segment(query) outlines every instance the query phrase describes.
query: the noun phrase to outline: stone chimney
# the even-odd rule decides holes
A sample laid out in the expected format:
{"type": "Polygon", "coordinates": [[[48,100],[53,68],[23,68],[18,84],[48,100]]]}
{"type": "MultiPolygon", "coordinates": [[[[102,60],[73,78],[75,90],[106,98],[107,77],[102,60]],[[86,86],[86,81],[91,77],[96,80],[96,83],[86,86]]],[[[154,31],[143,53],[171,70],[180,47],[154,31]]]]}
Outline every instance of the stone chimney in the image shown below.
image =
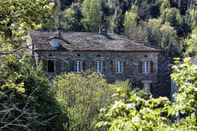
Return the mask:
{"type": "Polygon", "coordinates": [[[104,11],[105,6],[105,2],[103,0],[101,3],[101,12],[100,10],[101,18],[101,23],[99,27],[99,34],[106,35],[107,35],[108,29],[107,19],[104,11]]]}

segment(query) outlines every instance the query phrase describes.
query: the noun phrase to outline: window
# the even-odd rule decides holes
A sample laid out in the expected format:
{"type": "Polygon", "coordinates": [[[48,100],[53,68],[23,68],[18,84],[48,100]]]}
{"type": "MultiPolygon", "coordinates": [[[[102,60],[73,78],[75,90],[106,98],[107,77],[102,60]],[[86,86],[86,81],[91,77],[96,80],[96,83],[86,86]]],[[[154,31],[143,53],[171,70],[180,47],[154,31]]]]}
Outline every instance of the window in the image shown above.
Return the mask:
{"type": "Polygon", "coordinates": [[[144,73],[147,73],[145,74],[149,73],[149,68],[150,62],[149,61],[145,61],[144,64],[144,73]]]}
{"type": "Polygon", "coordinates": [[[116,61],[116,73],[122,73],[124,70],[124,62],[120,61],[116,61]]]}
{"type": "Polygon", "coordinates": [[[154,71],[154,63],[151,61],[145,61],[143,64],[143,70],[142,68],[143,72],[143,73],[148,74],[149,73],[153,73],[154,71]]]}
{"type": "Polygon", "coordinates": [[[81,72],[83,68],[83,64],[82,61],[77,61],[76,64],[76,72],[81,72]]]}
{"type": "Polygon", "coordinates": [[[98,73],[102,73],[103,71],[103,61],[96,61],[96,72],[98,73]]]}
{"type": "Polygon", "coordinates": [[[55,68],[55,64],[54,60],[48,60],[48,72],[53,73],[55,71],[54,66],[55,68]]]}

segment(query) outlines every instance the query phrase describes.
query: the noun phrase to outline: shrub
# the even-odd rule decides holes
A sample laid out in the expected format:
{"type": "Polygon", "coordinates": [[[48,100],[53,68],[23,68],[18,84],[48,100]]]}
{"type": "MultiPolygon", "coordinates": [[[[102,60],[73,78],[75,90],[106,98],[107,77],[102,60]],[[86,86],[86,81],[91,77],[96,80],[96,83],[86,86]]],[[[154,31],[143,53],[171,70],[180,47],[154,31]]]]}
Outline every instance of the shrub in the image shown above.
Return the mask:
{"type": "MultiPolygon", "coordinates": [[[[96,74],[97,73],[87,74],[78,74],[71,73],[67,74],[63,74],[57,77],[54,81],[54,86],[53,90],[55,94],[55,98],[64,109],[64,111],[68,114],[69,120],[69,130],[91,131],[94,130],[95,119],[97,118],[100,109],[106,106],[110,103],[112,102],[112,94],[115,92],[120,93],[120,90],[118,89],[119,85],[112,85],[107,83],[101,76],[96,74]]],[[[125,91],[127,91],[128,86],[125,86],[127,87],[120,89],[125,91]]],[[[114,93],[113,99],[116,99],[116,95],[114,93]]],[[[124,97],[126,96],[121,96],[124,97]]]]}
{"type": "Polygon", "coordinates": [[[11,131],[11,130],[20,131],[33,130],[42,131],[62,130],[63,116],[65,116],[61,111],[55,100],[50,92],[50,86],[48,81],[41,70],[40,66],[34,67],[31,60],[27,56],[21,59],[17,59],[15,56],[11,55],[12,56],[7,56],[1,59],[0,74],[0,81],[1,79],[0,88],[0,130],[4,130],[11,131]]]}

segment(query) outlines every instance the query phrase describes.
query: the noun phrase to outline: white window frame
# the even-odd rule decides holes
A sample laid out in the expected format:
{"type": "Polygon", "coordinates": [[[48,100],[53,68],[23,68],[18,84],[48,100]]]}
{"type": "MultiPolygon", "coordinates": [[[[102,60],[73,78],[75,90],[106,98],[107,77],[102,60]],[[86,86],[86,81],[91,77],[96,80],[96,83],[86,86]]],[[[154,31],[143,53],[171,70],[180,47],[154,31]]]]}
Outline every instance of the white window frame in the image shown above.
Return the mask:
{"type": "Polygon", "coordinates": [[[144,67],[143,73],[148,74],[150,73],[150,61],[144,61],[143,69],[144,67]]]}
{"type": "Polygon", "coordinates": [[[116,63],[116,73],[123,73],[124,71],[124,62],[119,60],[117,60],[116,63]]]}
{"type": "Polygon", "coordinates": [[[103,61],[101,60],[97,60],[96,63],[96,72],[98,73],[102,73],[103,71],[103,61]]]}
{"type": "Polygon", "coordinates": [[[76,63],[76,72],[78,73],[82,72],[83,66],[83,62],[79,60],[77,60],[76,63]]]}

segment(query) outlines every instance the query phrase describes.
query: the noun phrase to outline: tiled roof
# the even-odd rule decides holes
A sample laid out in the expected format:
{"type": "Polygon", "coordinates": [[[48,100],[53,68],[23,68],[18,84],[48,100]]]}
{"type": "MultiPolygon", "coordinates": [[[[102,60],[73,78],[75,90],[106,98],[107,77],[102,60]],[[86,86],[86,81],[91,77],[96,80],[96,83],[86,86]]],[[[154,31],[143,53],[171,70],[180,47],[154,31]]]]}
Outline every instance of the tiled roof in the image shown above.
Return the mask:
{"type": "Polygon", "coordinates": [[[107,36],[95,33],[85,32],[62,32],[60,36],[62,37],[57,37],[59,36],[57,32],[50,32],[38,31],[34,31],[30,33],[34,46],[34,50],[47,50],[45,51],[52,50],[57,50],[52,47],[49,43],[51,39],[56,37],[61,39],[61,43],[60,41],[61,46],[59,50],[61,49],[63,50],[82,51],[126,51],[141,52],[145,51],[150,52],[158,52],[161,50],[143,45],[143,43],[139,43],[132,41],[125,37],[121,35],[112,34],[108,34],[107,36]]]}

